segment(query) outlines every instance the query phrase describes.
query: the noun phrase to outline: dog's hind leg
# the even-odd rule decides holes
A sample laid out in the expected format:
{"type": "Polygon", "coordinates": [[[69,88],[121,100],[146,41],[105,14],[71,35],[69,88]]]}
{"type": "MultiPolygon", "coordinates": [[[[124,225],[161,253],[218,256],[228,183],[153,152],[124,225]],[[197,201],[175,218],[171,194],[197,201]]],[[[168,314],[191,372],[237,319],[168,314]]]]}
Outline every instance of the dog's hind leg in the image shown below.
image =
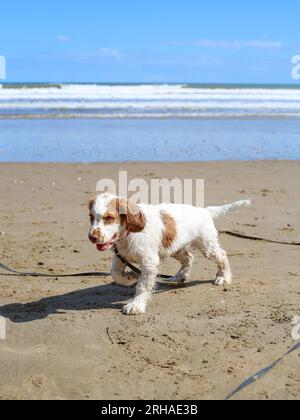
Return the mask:
{"type": "Polygon", "coordinates": [[[228,284],[232,284],[232,275],[229,263],[226,252],[222,248],[220,244],[218,238],[218,234],[215,230],[214,235],[210,235],[210,237],[203,237],[196,242],[195,246],[200,249],[207,258],[216,262],[218,268],[217,277],[216,275],[215,285],[219,286],[221,285],[228,284]]]}
{"type": "Polygon", "coordinates": [[[181,263],[181,267],[177,274],[168,281],[174,282],[183,283],[187,281],[190,275],[191,270],[194,258],[190,251],[189,250],[185,248],[180,251],[172,256],[175,259],[181,263]]]}
{"type": "Polygon", "coordinates": [[[214,249],[210,255],[211,259],[215,260],[218,266],[218,270],[215,282],[215,285],[218,286],[226,284],[231,284],[232,282],[232,275],[229,263],[226,252],[219,246],[214,249]]]}
{"type": "Polygon", "coordinates": [[[138,274],[137,274],[133,272],[128,272],[130,273],[125,272],[127,265],[120,260],[116,255],[114,255],[112,265],[111,275],[115,283],[127,287],[129,287],[137,283],[139,278],[138,274]]]}

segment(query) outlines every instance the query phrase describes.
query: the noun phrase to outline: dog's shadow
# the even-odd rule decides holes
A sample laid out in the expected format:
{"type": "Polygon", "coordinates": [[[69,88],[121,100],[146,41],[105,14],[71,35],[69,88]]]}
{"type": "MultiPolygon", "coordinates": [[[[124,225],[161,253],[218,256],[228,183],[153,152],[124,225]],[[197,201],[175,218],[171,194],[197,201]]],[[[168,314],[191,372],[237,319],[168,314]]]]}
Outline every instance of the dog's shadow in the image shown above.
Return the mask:
{"type": "MultiPolygon", "coordinates": [[[[47,318],[49,315],[62,314],[66,311],[76,311],[97,310],[107,308],[112,308],[121,309],[123,303],[133,297],[135,289],[134,287],[127,288],[112,283],[86,289],[71,292],[61,295],[48,297],[35,301],[24,304],[18,303],[10,304],[0,307],[0,315],[15,323],[24,323],[47,318]]],[[[155,294],[174,290],[174,286],[167,282],[158,282],[155,294]]],[[[187,288],[194,287],[199,285],[212,284],[212,281],[192,281],[185,284],[179,288],[187,288]]]]}

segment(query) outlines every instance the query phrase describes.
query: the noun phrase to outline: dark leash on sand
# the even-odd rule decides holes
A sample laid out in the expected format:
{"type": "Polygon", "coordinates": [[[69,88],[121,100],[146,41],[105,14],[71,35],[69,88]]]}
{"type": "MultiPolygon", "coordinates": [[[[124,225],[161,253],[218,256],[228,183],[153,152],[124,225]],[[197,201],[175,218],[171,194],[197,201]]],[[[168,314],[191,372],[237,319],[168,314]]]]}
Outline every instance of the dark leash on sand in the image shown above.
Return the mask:
{"type": "Polygon", "coordinates": [[[86,272],[82,273],[64,274],[47,273],[31,272],[24,272],[15,270],[9,267],[4,264],[0,263],[0,269],[12,274],[13,275],[24,277],[48,277],[46,278],[53,277],[58,278],[79,277],[105,277],[110,275],[109,273],[99,272],[86,272]]]}
{"type": "Polygon", "coordinates": [[[237,238],[255,241],[259,241],[264,242],[276,244],[286,245],[295,246],[300,246],[300,242],[290,241],[292,242],[286,241],[279,241],[265,238],[252,236],[241,234],[238,232],[231,231],[225,230],[226,231],[221,231],[220,234],[224,234],[237,238]]]}
{"type": "Polygon", "coordinates": [[[274,362],[259,371],[253,375],[236,388],[236,389],[227,396],[225,400],[229,400],[234,396],[239,393],[244,389],[263,377],[264,376],[274,368],[287,356],[293,352],[299,349],[300,349],[300,340],[299,342],[295,344],[292,348],[274,362]]]}
{"type": "MultiPolygon", "coordinates": [[[[0,262],[0,269],[1,269],[17,276],[30,277],[52,277],[59,278],[82,277],[106,277],[110,275],[109,273],[97,272],[89,272],[69,274],[56,274],[52,272],[50,273],[28,272],[19,271],[15,270],[4,264],[0,262]]],[[[271,243],[276,244],[286,245],[293,246],[300,246],[300,242],[292,242],[278,241],[270,239],[260,237],[256,237],[242,234],[238,232],[230,231],[226,230],[219,233],[224,234],[230,236],[241,239],[271,243]]],[[[115,244],[114,249],[115,255],[134,272],[140,275],[141,271],[136,267],[127,261],[119,252],[115,244]]],[[[159,275],[156,277],[166,280],[171,279],[172,275],[157,274],[159,275]]]]}
{"type": "MultiPolygon", "coordinates": [[[[82,273],[64,274],[56,274],[52,272],[50,273],[28,272],[18,271],[0,262],[0,269],[17,276],[26,277],[47,277],[60,278],[83,277],[106,277],[110,276],[110,273],[98,272],[86,272],[82,273]]],[[[124,259],[119,252],[116,246],[114,246],[114,251],[116,256],[134,272],[140,275],[141,271],[136,267],[124,259]]],[[[158,278],[164,279],[166,280],[171,278],[172,276],[168,275],[158,274],[158,278]]]]}
{"type": "MultiPolygon", "coordinates": [[[[13,269],[0,262],[0,269],[17,276],[32,277],[52,277],[59,278],[82,277],[106,277],[110,275],[109,273],[97,272],[90,272],[70,274],[60,274],[60,275],[52,273],[22,272],[13,269]]],[[[229,400],[244,389],[263,377],[274,368],[287,356],[300,348],[300,340],[289,351],[272,363],[259,371],[247,379],[225,398],[225,400],[229,400]]],[[[258,241],[276,244],[294,246],[300,246],[300,242],[293,242],[277,241],[275,240],[241,234],[238,232],[228,231],[226,230],[219,233],[238,238],[248,240],[258,241]]],[[[140,275],[141,271],[136,267],[128,262],[119,252],[115,244],[114,249],[115,255],[134,272],[140,275]]],[[[160,274],[156,277],[166,280],[170,280],[172,276],[160,274]]]]}

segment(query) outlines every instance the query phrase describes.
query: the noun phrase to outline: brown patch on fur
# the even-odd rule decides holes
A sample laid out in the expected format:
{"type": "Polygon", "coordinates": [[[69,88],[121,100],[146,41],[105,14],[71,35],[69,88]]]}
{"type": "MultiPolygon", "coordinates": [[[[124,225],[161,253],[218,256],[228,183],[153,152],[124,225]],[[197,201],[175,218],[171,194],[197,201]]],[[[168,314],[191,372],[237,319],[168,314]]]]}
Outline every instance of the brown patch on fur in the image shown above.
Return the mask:
{"type": "Polygon", "coordinates": [[[91,233],[91,235],[95,240],[99,240],[101,237],[102,236],[100,231],[98,229],[94,229],[91,233]]]}
{"type": "Polygon", "coordinates": [[[95,196],[91,198],[88,204],[88,207],[90,211],[91,211],[94,205],[97,198],[97,196],[95,196]]]}
{"type": "Polygon", "coordinates": [[[92,210],[94,205],[97,198],[97,196],[95,196],[91,198],[88,204],[89,212],[90,210],[90,216],[89,214],[91,223],[91,225],[94,221],[94,217],[92,213],[92,210]]]}
{"type": "Polygon", "coordinates": [[[175,221],[172,216],[171,216],[167,213],[165,211],[161,211],[160,214],[162,221],[164,225],[164,231],[162,235],[162,243],[165,248],[170,248],[176,237],[176,225],[175,221]]]}
{"type": "Polygon", "coordinates": [[[120,218],[117,215],[117,214],[111,211],[108,211],[102,216],[104,221],[104,224],[107,225],[115,224],[120,222],[120,218]]]}
{"type": "Polygon", "coordinates": [[[109,204],[107,215],[108,214],[115,218],[114,223],[118,222],[126,226],[127,231],[132,233],[136,233],[141,232],[145,228],[146,220],[145,216],[138,206],[132,203],[129,200],[118,198],[112,200],[109,204]]]}

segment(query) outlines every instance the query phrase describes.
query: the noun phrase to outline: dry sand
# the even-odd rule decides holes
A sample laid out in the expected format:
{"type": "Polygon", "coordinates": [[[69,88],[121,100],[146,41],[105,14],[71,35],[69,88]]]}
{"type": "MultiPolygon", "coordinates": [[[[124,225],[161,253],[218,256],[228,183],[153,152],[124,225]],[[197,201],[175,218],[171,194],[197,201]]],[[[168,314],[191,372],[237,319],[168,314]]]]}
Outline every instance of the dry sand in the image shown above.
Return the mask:
{"type": "MultiPolygon", "coordinates": [[[[112,285],[110,277],[40,278],[25,278],[4,273],[0,275],[0,314],[7,319],[7,340],[0,340],[0,399],[222,399],[249,376],[278,358],[293,345],[291,319],[300,313],[299,279],[300,273],[299,247],[244,240],[222,235],[222,242],[229,255],[234,275],[234,284],[228,291],[212,286],[216,266],[197,254],[190,282],[182,290],[159,286],[146,315],[129,318],[121,314],[120,307],[132,297],[134,290],[112,285]]],[[[92,271],[110,272],[111,253],[98,254],[87,240],[88,218],[86,203],[95,190],[96,181],[102,177],[116,176],[120,167],[129,170],[130,176],[161,177],[204,177],[206,182],[206,204],[218,204],[250,196],[254,201],[253,209],[245,209],[218,222],[218,227],[278,240],[299,241],[300,197],[300,162],[221,162],[217,163],[154,163],[58,165],[52,164],[1,164],[0,201],[0,261],[17,269],[61,273],[92,271]]],[[[289,355],[262,379],[239,393],[235,399],[300,399],[300,377],[299,350],[289,355]]],[[[163,272],[174,273],[176,269],[174,262],[170,261],[162,266],[163,272]]]]}

